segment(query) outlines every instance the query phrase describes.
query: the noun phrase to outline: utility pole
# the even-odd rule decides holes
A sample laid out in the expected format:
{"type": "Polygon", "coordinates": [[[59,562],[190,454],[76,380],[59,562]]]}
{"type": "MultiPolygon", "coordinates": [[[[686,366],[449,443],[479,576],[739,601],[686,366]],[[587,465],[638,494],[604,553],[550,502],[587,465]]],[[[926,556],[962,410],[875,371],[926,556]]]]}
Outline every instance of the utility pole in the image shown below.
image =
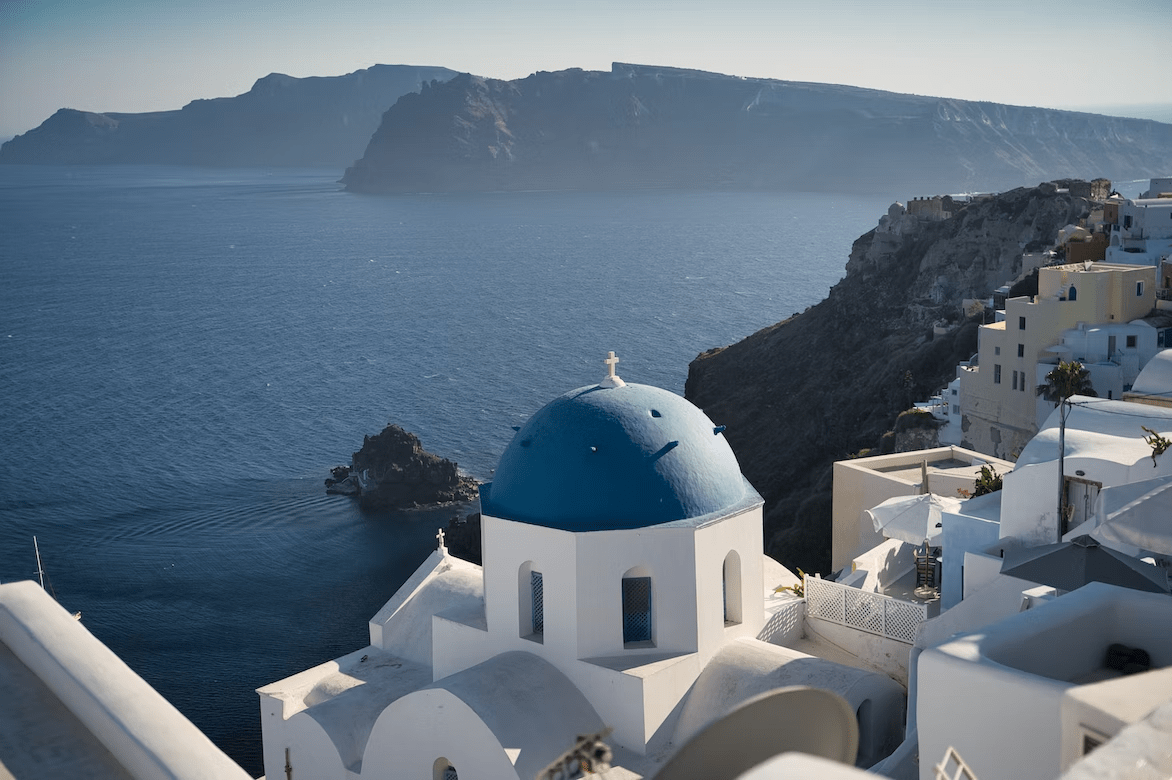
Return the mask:
{"type": "Polygon", "coordinates": [[[1066,532],[1066,498],[1064,468],[1064,454],[1065,450],[1064,439],[1066,419],[1069,406],[1068,398],[1061,398],[1060,403],[1060,426],[1058,468],[1058,518],[1057,525],[1058,533],[1058,542],[1066,532]]]}

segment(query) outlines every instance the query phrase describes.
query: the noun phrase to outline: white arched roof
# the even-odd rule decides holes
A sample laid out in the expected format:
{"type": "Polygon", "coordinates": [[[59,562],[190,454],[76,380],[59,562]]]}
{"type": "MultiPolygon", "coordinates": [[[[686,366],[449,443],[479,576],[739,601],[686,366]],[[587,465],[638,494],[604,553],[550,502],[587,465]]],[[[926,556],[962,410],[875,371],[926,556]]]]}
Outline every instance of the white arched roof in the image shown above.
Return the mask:
{"type": "Polygon", "coordinates": [[[727,644],[714,656],[697,679],[683,706],[672,741],[678,746],[684,744],[708,724],[726,715],[744,701],[771,690],[791,686],[808,686],[830,691],[842,696],[854,709],[865,700],[892,697],[896,700],[903,698],[902,688],[885,675],[843,665],[794,650],[753,639],[742,639],[727,644]]]}
{"type": "Polygon", "coordinates": [[[1172,349],[1166,349],[1156,354],[1140,372],[1131,389],[1133,393],[1145,395],[1163,395],[1172,399],[1172,349]]]}
{"type": "Polygon", "coordinates": [[[516,651],[505,653],[433,683],[425,689],[399,699],[382,713],[373,727],[362,766],[364,777],[424,776],[420,770],[431,767],[437,758],[447,758],[460,773],[462,760],[479,777],[531,778],[572,747],[578,736],[602,731],[604,724],[592,706],[568,678],[549,663],[529,653],[516,651]],[[498,755],[512,763],[510,776],[495,760],[498,755]]]}

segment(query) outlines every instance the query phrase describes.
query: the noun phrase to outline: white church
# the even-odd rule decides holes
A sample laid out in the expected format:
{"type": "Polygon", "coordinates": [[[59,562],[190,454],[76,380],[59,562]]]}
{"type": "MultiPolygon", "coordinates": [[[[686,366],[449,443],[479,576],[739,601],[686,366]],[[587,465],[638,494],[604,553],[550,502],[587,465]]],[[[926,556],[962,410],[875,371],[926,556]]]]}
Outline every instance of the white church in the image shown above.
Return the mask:
{"type": "MultiPolygon", "coordinates": [[[[954,447],[854,460],[835,467],[835,511],[855,525],[834,539],[850,553],[838,580],[805,577],[803,598],[776,589],[800,580],[762,553],[762,499],[744,479],[720,428],[684,398],[619,379],[612,354],[601,382],[568,392],[537,411],[515,436],[481,495],[483,568],[436,549],[369,623],[370,645],[259,690],[265,772],[270,780],[405,778],[543,780],[582,736],[601,737],[612,752],[598,780],[780,780],[784,778],[928,780],[1046,778],[1143,780],[1172,774],[1172,462],[1143,433],[1172,440],[1172,350],[1165,350],[1136,381],[1134,401],[1075,397],[1062,434],[1057,410],[1004,477],[1004,488],[940,514],[943,588],[906,589],[931,572],[899,533],[858,524],[881,505],[972,484],[973,465],[954,447]],[[1095,549],[1115,567],[1069,582],[1072,565],[1023,572],[1019,563],[1095,549]],[[1084,496],[1095,486],[1094,511],[1059,525],[1053,486],[1061,475],[1084,496]]],[[[33,581],[0,584],[0,778],[87,777],[217,780],[248,775],[33,581]]]]}
{"type": "Polygon", "coordinates": [[[703,412],[673,392],[621,380],[611,352],[603,381],[567,392],[537,411],[515,435],[500,459],[494,481],[481,487],[483,567],[451,556],[442,543],[369,623],[371,645],[260,689],[265,773],[268,778],[477,778],[530,780],[573,745],[576,737],[612,729],[605,741],[613,748],[616,777],[652,777],[681,745],[752,697],[787,686],[804,685],[832,692],[844,700],[858,726],[858,766],[869,766],[899,745],[903,737],[905,690],[887,675],[818,658],[778,644],[793,636],[794,602],[773,591],[798,579],[762,552],[762,499],[745,479],[722,431],[703,412]]]}

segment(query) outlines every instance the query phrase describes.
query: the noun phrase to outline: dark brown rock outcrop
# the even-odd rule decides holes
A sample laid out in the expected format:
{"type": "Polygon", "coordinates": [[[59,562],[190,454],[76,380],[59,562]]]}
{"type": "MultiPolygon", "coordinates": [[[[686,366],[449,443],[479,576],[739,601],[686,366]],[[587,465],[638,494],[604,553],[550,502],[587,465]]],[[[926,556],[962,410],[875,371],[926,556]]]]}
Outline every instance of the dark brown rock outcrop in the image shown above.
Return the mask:
{"type": "Polygon", "coordinates": [[[1022,249],[1030,244],[1050,245],[1060,228],[1090,213],[1090,201],[1050,187],[1021,189],[977,199],[941,221],[921,221],[894,208],[876,229],[855,240],[847,265],[847,273],[824,301],[736,344],[702,353],[690,366],[685,395],[719,424],[728,425],[725,433],[748,479],[764,497],[766,551],[787,566],[825,573],[830,567],[832,463],[864,448],[875,448],[899,412],[935,393],[955,376],[956,364],[975,353],[979,321],[965,321],[961,308],[962,298],[982,298],[1021,273],[1022,249]]]}
{"type": "Polygon", "coordinates": [[[477,481],[460,474],[456,463],[439,457],[423,449],[417,437],[395,425],[388,425],[380,434],[365,437],[362,448],[354,453],[348,477],[357,483],[361,503],[364,507],[401,509],[453,502],[465,502],[477,499],[477,481]]]}

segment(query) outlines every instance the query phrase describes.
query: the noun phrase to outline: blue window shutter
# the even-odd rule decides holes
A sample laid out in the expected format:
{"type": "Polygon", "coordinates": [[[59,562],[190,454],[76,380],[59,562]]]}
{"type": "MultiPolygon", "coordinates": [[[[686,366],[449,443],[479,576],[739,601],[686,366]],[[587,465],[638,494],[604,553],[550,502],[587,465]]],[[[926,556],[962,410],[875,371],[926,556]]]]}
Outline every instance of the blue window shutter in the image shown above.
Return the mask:
{"type": "Polygon", "coordinates": [[[651,580],[649,576],[622,579],[623,613],[623,643],[652,641],[652,627],[651,580]]]}
{"type": "Polygon", "coordinates": [[[531,572],[532,614],[532,622],[533,634],[543,635],[544,627],[543,602],[543,575],[539,572],[531,572]]]}

